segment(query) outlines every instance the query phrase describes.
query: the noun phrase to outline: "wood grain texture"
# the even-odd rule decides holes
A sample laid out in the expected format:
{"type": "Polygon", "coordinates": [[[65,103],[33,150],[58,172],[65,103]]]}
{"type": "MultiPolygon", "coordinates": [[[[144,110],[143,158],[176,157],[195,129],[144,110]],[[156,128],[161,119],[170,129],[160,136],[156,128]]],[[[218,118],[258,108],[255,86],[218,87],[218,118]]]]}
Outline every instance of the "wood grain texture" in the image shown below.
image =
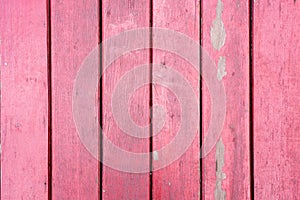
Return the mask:
{"type": "Polygon", "coordinates": [[[51,3],[51,26],[52,74],[52,155],[52,174],[53,178],[52,183],[52,195],[53,199],[91,199],[95,200],[99,198],[100,191],[99,168],[99,162],[85,149],[80,140],[73,120],[72,109],[72,94],[74,81],[81,64],[86,56],[98,45],[99,39],[99,5],[97,0],[77,1],[67,1],[53,0],[51,3]]]}
{"type": "MultiPolygon", "coordinates": [[[[142,153],[149,152],[150,147],[149,138],[140,139],[129,135],[121,129],[116,122],[118,119],[114,118],[111,100],[114,93],[114,89],[125,74],[134,68],[140,65],[149,64],[150,60],[149,49],[130,52],[129,54],[122,56],[109,66],[102,75],[102,92],[103,100],[102,98],[103,113],[102,117],[103,129],[103,134],[116,146],[129,152],[142,153]]],[[[131,0],[103,0],[102,5],[103,10],[102,13],[103,26],[102,27],[103,41],[124,31],[136,28],[146,27],[150,26],[150,0],[135,1],[131,0]]],[[[150,177],[149,173],[138,174],[122,172],[123,168],[116,170],[109,167],[104,164],[102,175],[102,193],[103,199],[149,199],[150,193],[150,177]]],[[[135,91],[131,98],[130,102],[121,102],[122,106],[127,106],[133,121],[140,126],[145,126],[149,125],[149,107],[150,99],[149,86],[146,85],[135,91]]],[[[129,83],[121,86],[123,88],[122,92],[126,92],[131,85],[139,78],[140,74],[136,74],[129,83]]],[[[111,153],[110,149],[103,148],[103,158],[111,153]]],[[[149,79],[150,75],[150,67],[146,66],[149,70],[144,76],[149,79]]],[[[106,54],[109,54],[108,50],[104,48],[103,50],[104,60],[106,54]]],[[[120,161],[126,161],[126,158],[114,158],[120,161]]],[[[125,42],[133,38],[126,38],[125,42]]],[[[150,156],[148,160],[150,163],[150,156]]]]}
{"type": "MultiPolygon", "coordinates": [[[[200,137],[198,131],[192,144],[181,157],[166,167],[153,172],[153,199],[200,199],[200,193],[200,137]]],[[[167,0],[163,1],[153,0],[153,26],[155,27],[171,29],[184,34],[199,43],[200,41],[200,33],[199,28],[200,12],[199,1],[167,0]]],[[[152,135],[156,135],[153,139],[153,150],[155,153],[153,157],[153,165],[171,155],[167,153],[156,154],[155,151],[159,150],[171,142],[174,137],[178,134],[179,128],[182,123],[181,117],[182,115],[182,108],[178,98],[176,92],[169,89],[158,84],[153,84],[153,104],[161,106],[165,111],[165,123],[163,129],[159,132],[152,135]]],[[[189,82],[193,89],[195,94],[199,99],[199,81],[200,73],[190,64],[185,60],[179,56],[166,51],[157,50],[153,50],[153,63],[161,65],[154,68],[153,73],[159,76],[167,67],[174,69],[189,82]]],[[[162,76],[163,80],[176,84],[176,78],[170,74],[170,76],[162,76]]],[[[161,116],[153,115],[154,123],[161,116]]],[[[160,42],[153,39],[153,43],[160,42]]],[[[173,45],[178,45],[176,40],[173,45]]],[[[171,152],[174,154],[177,152],[171,152]]]]}
{"type": "Polygon", "coordinates": [[[300,160],[300,109],[299,105],[300,99],[300,81],[299,77],[300,69],[300,3],[299,1],[286,0],[264,1],[256,0],[254,4],[253,40],[254,46],[253,52],[254,60],[253,65],[254,69],[254,89],[253,93],[254,103],[254,165],[255,199],[299,199],[300,194],[299,190],[300,186],[300,170],[299,166],[300,160]]]}
{"type": "Polygon", "coordinates": [[[47,199],[48,195],[48,155],[47,151],[48,147],[48,97],[47,74],[47,16],[46,1],[27,1],[23,0],[17,1],[6,1],[1,1],[0,12],[0,48],[1,84],[1,199],[47,199]]]}
{"type": "MultiPolygon", "coordinates": [[[[226,94],[226,117],[220,141],[216,145],[214,149],[203,159],[203,199],[250,199],[250,165],[249,132],[249,53],[249,6],[247,1],[242,1],[236,0],[232,1],[222,0],[215,0],[211,1],[202,1],[202,42],[204,50],[208,53],[216,64],[218,71],[217,78],[224,83],[226,94]]],[[[203,81],[203,100],[202,104],[203,116],[203,130],[205,139],[210,117],[210,108],[211,104],[209,92],[203,81]]]]}

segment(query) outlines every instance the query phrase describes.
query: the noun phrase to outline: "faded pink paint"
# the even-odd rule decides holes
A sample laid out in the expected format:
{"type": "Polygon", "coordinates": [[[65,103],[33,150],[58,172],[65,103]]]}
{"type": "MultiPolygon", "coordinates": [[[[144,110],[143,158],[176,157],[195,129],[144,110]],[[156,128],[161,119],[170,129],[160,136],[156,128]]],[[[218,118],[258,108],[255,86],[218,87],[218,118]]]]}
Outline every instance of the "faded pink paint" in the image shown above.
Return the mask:
{"type": "MultiPolygon", "coordinates": [[[[150,51],[148,49],[132,52],[116,60],[103,74],[102,90],[103,102],[102,100],[103,112],[103,134],[119,148],[132,152],[149,152],[149,138],[143,139],[135,138],[128,135],[120,129],[116,123],[111,107],[111,101],[115,86],[124,74],[135,67],[145,64],[149,64],[150,60],[150,51]]],[[[103,41],[123,31],[138,28],[150,26],[150,0],[135,1],[129,0],[116,0],[112,1],[106,0],[102,2],[102,15],[103,23],[102,27],[103,41]]],[[[114,170],[104,165],[103,168],[102,193],[103,199],[149,199],[150,193],[150,177],[149,173],[137,174],[139,173],[127,173],[120,171],[114,170]]],[[[135,123],[144,126],[149,124],[149,105],[150,101],[149,86],[145,86],[137,90],[132,97],[130,102],[125,102],[124,106],[128,106],[128,109],[135,123]]],[[[103,148],[103,155],[111,153],[108,149],[103,148]]],[[[107,49],[103,49],[103,54],[108,54],[107,49]]],[[[130,85],[123,85],[124,91],[130,85]]],[[[149,73],[146,77],[150,77],[150,66],[149,73]]],[[[149,134],[150,137],[150,129],[149,134]]]]}
{"type": "MultiPolygon", "coordinates": [[[[250,199],[250,161],[249,157],[250,153],[249,144],[249,76],[250,69],[249,64],[249,6],[247,1],[242,1],[236,0],[234,1],[222,0],[223,8],[218,7],[218,0],[211,1],[203,1],[202,12],[202,40],[203,48],[212,58],[215,62],[217,68],[220,57],[226,58],[225,71],[222,78],[226,92],[226,118],[221,136],[224,146],[224,165],[222,171],[226,178],[217,177],[216,166],[218,162],[222,162],[216,156],[216,150],[220,147],[215,147],[209,155],[203,159],[203,181],[203,199],[215,199],[215,193],[221,193],[217,186],[217,180],[221,181],[222,190],[226,193],[226,199],[250,199]],[[222,11],[221,15],[221,19],[224,24],[226,36],[224,45],[220,45],[220,50],[214,48],[212,43],[211,30],[213,26],[213,22],[217,17],[217,11],[222,11]]],[[[203,83],[202,103],[203,117],[203,130],[206,138],[206,131],[208,127],[210,118],[210,97],[204,81],[203,83]]]]}
{"type": "Polygon", "coordinates": [[[275,0],[270,2],[264,1],[256,1],[254,4],[254,22],[253,27],[254,31],[253,38],[254,45],[253,52],[254,60],[253,64],[254,76],[253,94],[254,116],[253,120],[254,126],[254,185],[255,199],[289,199],[294,200],[299,199],[300,193],[300,132],[300,81],[299,77],[300,71],[300,2],[291,0],[275,0]]]}
{"type": "Polygon", "coordinates": [[[99,162],[86,149],[80,141],[73,119],[72,108],[72,98],[73,86],[76,75],[85,57],[98,45],[99,39],[99,6],[97,0],[75,1],[68,0],[68,1],[53,0],[51,3],[51,40],[52,44],[51,48],[52,58],[52,151],[52,184],[52,196],[54,200],[65,199],[90,199],[95,200],[99,198],[100,192],[100,181],[99,162]]]}
{"type": "MultiPolygon", "coordinates": [[[[153,172],[153,199],[200,199],[200,155],[199,151],[200,147],[200,136],[198,131],[192,144],[186,152],[177,160],[173,162],[168,166],[162,169],[153,172]]],[[[199,43],[200,39],[199,25],[200,13],[199,1],[165,0],[167,1],[153,1],[153,26],[156,27],[172,29],[188,36],[199,43]]],[[[174,93],[175,92],[154,83],[152,90],[153,90],[153,103],[161,106],[165,109],[166,119],[164,127],[153,139],[153,150],[159,150],[171,142],[178,132],[181,122],[181,107],[179,100],[174,93]]],[[[194,67],[182,58],[167,51],[153,50],[153,62],[162,66],[154,68],[154,73],[159,76],[160,71],[167,67],[171,67],[179,72],[181,76],[188,80],[189,84],[193,87],[195,94],[199,97],[199,71],[195,70],[194,67]]],[[[158,158],[154,158],[153,165],[155,165],[156,159],[163,160],[171,156],[166,153],[158,154],[158,158]]],[[[168,80],[171,83],[175,78],[169,75],[168,80]]],[[[153,116],[154,121],[160,116],[153,116]]],[[[159,42],[154,39],[153,43],[159,42]]],[[[175,40],[173,45],[177,44],[175,40]]]]}
{"type": "Polygon", "coordinates": [[[0,12],[0,52],[1,80],[1,200],[16,199],[47,199],[48,197],[48,99],[47,72],[47,26],[46,1],[38,1],[26,0],[12,1],[7,0],[1,1],[0,12]]]}
{"type": "MultiPolygon", "coordinates": [[[[225,0],[202,1],[202,20],[200,25],[200,1],[166,0],[153,0],[153,19],[150,18],[150,11],[151,0],[134,1],[130,0],[102,1],[103,12],[99,13],[99,0],[71,1],[50,0],[51,14],[47,17],[47,2],[27,0],[12,1],[2,0],[0,8],[1,126],[1,199],[49,199],[48,154],[52,154],[52,199],[99,199],[101,194],[104,199],[149,199],[151,192],[154,199],[199,199],[201,194],[203,199],[215,199],[218,195],[226,193],[226,199],[250,199],[250,157],[249,118],[250,100],[253,104],[254,192],[254,199],[299,199],[300,173],[299,169],[300,157],[299,141],[300,119],[300,81],[299,77],[300,69],[300,2],[296,0],[252,1],[254,10],[253,23],[253,100],[249,96],[250,89],[249,36],[249,1],[225,0]],[[150,187],[150,173],[139,174],[125,173],[103,166],[102,180],[100,180],[100,164],[85,148],[79,139],[72,116],[72,96],[74,79],[84,58],[98,45],[100,30],[106,39],[125,30],[149,26],[151,19],[155,27],[169,28],[184,33],[197,41],[201,40],[204,48],[218,65],[219,60],[225,59],[225,70],[220,78],[225,84],[227,100],[227,113],[222,136],[224,147],[224,156],[221,147],[217,147],[220,159],[216,158],[216,148],[203,160],[202,172],[200,166],[200,134],[184,155],[170,165],[153,173],[152,192],[150,187]],[[51,57],[52,87],[48,88],[47,65],[49,49],[47,47],[47,20],[51,15],[51,57]],[[52,148],[53,152],[48,152],[48,126],[52,129],[52,148]],[[52,103],[52,124],[48,124],[48,105],[52,103]],[[217,18],[217,2],[223,2],[223,10],[218,9],[219,17],[217,18]],[[225,32],[223,32],[220,21],[213,23],[216,18],[223,21],[225,32]],[[52,100],[48,102],[48,91],[52,90],[52,100]],[[99,19],[102,14],[103,27],[99,27],[99,19]],[[221,166],[221,172],[216,170],[216,165],[221,166]],[[221,189],[216,187],[221,181],[221,189]]],[[[130,137],[119,128],[113,118],[110,101],[116,84],[125,73],[137,66],[151,63],[151,51],[147,49],[130,53],[115,61],[104,74],[102,91],[103,121],[104,134],[115,144],[124,149],[133,152],[150,152],[150,138],[141,139],[130,137]]],[[[154,84],[152,88],[153,104],[161,104],[166,110],[166,123],[161,132],[153,138],[153,150],[158,150],[171,141],[179,129],[180,121],[180,105],[176,96],[172,91],[154,84]]],[[[196,94],[200,96],[198,72],[184,60],[170,53],[157,50],[153,50],[153,62],[177,70],[190,82],[196,94]]],[[[140,126],[149,125],[150,101],[150,86],[145,86],[137,89],[128,105],[133,120],[140,126]]],[[[208,129],[210,116],[210,97],[204,81],[202,91],[203,133],[208,129]]],[[[158,155],[154,153],[152,162],[163,158],[169,155],[158,155]]],[[[103,149],[103,155],[108,154],[109,150],[103,149]]]]}

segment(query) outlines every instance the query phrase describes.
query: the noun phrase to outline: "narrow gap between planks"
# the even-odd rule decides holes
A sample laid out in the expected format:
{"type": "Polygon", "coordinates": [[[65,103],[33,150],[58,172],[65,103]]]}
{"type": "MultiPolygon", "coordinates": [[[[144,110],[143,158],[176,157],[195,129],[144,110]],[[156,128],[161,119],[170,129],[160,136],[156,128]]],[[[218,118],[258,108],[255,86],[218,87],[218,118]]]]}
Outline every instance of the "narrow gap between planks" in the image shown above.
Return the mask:
{"type": "Polygon", "coordinates": [[[150,62],[149,77],[150,82],[149,89],[149,96],[150,116],[149,121],[150,123],[150,127],[149,134],[150,132],[149,143],[149,149],[150,153],[149,160],[149,165],[150,169],[149,176],[149,199],[152,200],[153,198],[153,30],[152,32],[153,24],[153,0],[150,0],[150,14],[149,18],[150,20],[149,25],[151,29],[150,30],[150,42],[149,40],[150,46],[149,52],[150,56],[149,61],[150,62]]]}
{"type": "Polygon", "coordinates": [[[253,55],[253,10],[254,12],[253,4],[253,0],[249,0],[249,69],[249,99],[249,139],[250,167],[250,196],[251,200],[254,200],[254,137],[253,139],[254,133],[253,135],[254,117],[253,109],[254,101],[253,103],[254,97],[253,99],[254,91],[254,80],[253,73],[254,75],[253,55]]]}
{"type": "Polygon", "coordinates": [[[51,51],[51,0],[47,0],[46,4],[47,24],[47,70],[48,98],[48,199],[51,200],[52,198],[52,83],[52,79],[51,56],[52,56],[51,51]]]}
{"type": "Polygon", "coordinates": [[[202,76],[201,78],[202,70],[202,45],[203,45],[202,41],[203,37],[202,28],[202,17],[203,12],[202,11],[203,6],[203,1],[201,0],[199,2],[200,9],[199,10],[200,21],[199,19],[199,39],[200,47],[199,51],[200,55],[199,56],[200,60],[199,63],[200,67],[199,87],[199,111],[200,115],[199,120],[199,139],[200,143],[199,147],[200,147],[199,151],[200,173],[200,178],[199,176],[200,182],[200,200],[204,199],[203,198],[203,172],[203,167],[202,148],[203,140],[202,119],[203,121],[202,114],[202,94],[203,96],[202,88],[203,84],[202,83],[202,76]]]}
{"type": "Polygon", "coordinates": [[[99,7],[99,28],[98,32],[99,38],[98,37],[99,45],[100,49],[99,50],[99,96],[99,121],[100,125],[99,130],[99,161],[98,165],[99,175],[99,196],[99,200],[102,200],[103,198],[103,193],[102,195],[103,188],[102,184],[103,180],[103,165],[101,161],[102,161],[103,155],[103,138],[102,134],[103,120],[103,108],[102,101],[103,93],[102,95],[103,89],[103,81],[102,77],[103,69],[102,61],[103,63],[102,55],[103,57],[102,49],[103,51],[102,45],[103,37],[102,33],[103,27],[103,21],[102,16],[103,12],[102,5],[102,0],[100,0],[98,1],[99,7]]]}

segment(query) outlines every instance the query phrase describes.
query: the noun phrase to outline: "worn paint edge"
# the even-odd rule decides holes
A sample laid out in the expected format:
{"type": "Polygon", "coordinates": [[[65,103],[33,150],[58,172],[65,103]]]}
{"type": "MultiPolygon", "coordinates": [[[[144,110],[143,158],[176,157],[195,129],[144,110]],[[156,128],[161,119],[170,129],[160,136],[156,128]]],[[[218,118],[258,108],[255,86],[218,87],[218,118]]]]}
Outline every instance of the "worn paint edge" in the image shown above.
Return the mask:
{"type": "Polygon", "coordinates": [[[222,56],[220,56],[218,62],[217,78],[220,82],[222,80],[225,75],[226,77],[227,72],[226,71],[226,58],[222,56]]]}
{"type": "Polygon", "coordinates": [[[153,151],[153,158],[155,161],[159,160],[158,153],[157,151],[153,151]]]}
{"type": "Polygon", "coordinates": [[[212,23],[210,33],[212,45],[215,50],[219,50],[224,46],[226,38],[226,32],[224,26],[224,24],[222,20],[223,4],[221,0],[218,0],[218,1],[216,9],[216,17],[212,23]]]}
{"type": "Polygon", "coordinates": [[[220,139],[216,145],[216,185],[214,193],[215,200],[225,200],[226,198],[226,193],[222,188],[222,181],[226,178],[226,174],[223,172],[223,168],[225,161],[224,157],[225,147],[221,137],[220,139]]]}

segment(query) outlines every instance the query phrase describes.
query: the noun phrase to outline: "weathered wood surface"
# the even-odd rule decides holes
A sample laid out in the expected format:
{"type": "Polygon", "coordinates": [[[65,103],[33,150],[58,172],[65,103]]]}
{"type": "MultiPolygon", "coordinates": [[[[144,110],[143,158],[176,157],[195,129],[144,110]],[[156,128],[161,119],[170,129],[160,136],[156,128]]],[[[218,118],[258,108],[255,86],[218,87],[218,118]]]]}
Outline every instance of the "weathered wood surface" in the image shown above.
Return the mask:
{"type": "MultiPolygon", "coordinates": [[[[166,0],[114,0],[62,1],[58,0],[44,1],[12,1],[2,0],[0,4],[0,31],[1,151],[1,199],[107,199],[193,199],[299,199],[300,177],[299,165],[300,161],[299,139],[300,109],[300,80],[298,76],[300,72],[300,16],[298,0],[251,1],[227,0],[200,1],[166,0]],[[198,127],[202,129],[184,155],[166,167],[150,173],[125,173],[126,158],[115,158],[125,165],[118,170],[102,164],[90,154],[79,138],[73,119],[72,100],[74,81],[82,62],[99,43],[126,30],[151,26],[170,29],[180,32],[201,43],[217,66],[216,78],[223,82],[226,90],[226,118],[221,137],[212,151],[200,161],[200,142],[205,140],[211,113],[211,97],[204,81],[200,84],[198,71],[186,60],[178,55],[161,50],[149,49],[133,51],[116,59],[102,76],[101,102],[94,101],[102,108],[102,113],[103,134],[118,147],[127,151],[137,153],[153,151],[152,156],[147,157],[145,166],[156,169],[156,164],[171,154],[158,154],[159,149],[171,142],[180,128],[182,112],[177,94],[169,88],[157,84],[141,86],[135,90],[129,102],[120,102],[128,109],[131,119],[140,127],[148,127],[152,118],[154,128],[162,117],[154,110],[151,117],[151,106],[160,105],[165,111],[164,128],[158,133],[150,127],[145,138],[135,138],[119,127],[112,109],[112,99],[116,92],[116,87],[121,87],[120,93],[129,91],[133,84],[143,78],[150,81],[169,67],[176,70],[190,83],[202,107],[202,120],[198,127]],[[133,71],[133,76],[129,84],[117,85],[131,70],[145,64],[143,75],[133,71]],[[158,65],[150,67],[152,61],[158,65]],[[249,37],[251,29],[254,35],[249,37]],[[251,53],[250,44],[254,47],[251,53]],[[252,153],[254,160],[250,159],[252,153]],[[151,140],[150,135],[155,135],[151,140]]],[[[99,146],[99,155],[104,157],[113,152],[99,146]]],[[[164,81],[176,84],[176,76],[164,76],[164,81]]],[[[111,54],[105,47],[101,55],[111,54]]],[[[160,42],[154,38],[153,45],[160,42]]],[[[125,42],[135,38],[125,38],[125,42]]],[[[100,144],[100,137],[95,139],[100,144]]],[[[96,92],[95,99],[100,95],[96,92]]]]}
{"type": "Polygon", "coordinates": [[[300,69],[300,3],[299,1],[286,0],[264,1],[257,0],[254,2],[253,41],[254,45],[253,52],[253,102],[254,146],[254,199],[299,199],[300,194],[299,190],[300,186],[300,170],[299,166],[300,162],[300,109],[299,105],[300,99],[300,81],[299,77],[300,69]]]}
{"type": "MultiPolygon", "coordinates": [[[[249,74],[250,70],[249,61],[249,5],[247,1],[242,1],[236,0],[232,1],[222,0],[215,0],[213,1],[202,1],[202,40],[203,48],[213,60],[218,68],[216,76],[218,80],[223,81],[226,92],[226,117],[222,133],[220,139],[213,150],[203,160],[203,181],[203,191],[202,195],[203,199],[250,199],[250,161],[249,157],[250,153],[249,144],[249,74]]],[[[210,108],[211,104],[209,92],[203,81],[202,103],[203,129],[205,137],[208,126],[210,122],[210,108]]]]}
{"type": "MultiPolygon", "coordinates": [[[[195,138],[193,142],[184,154],[179,159],[175,160],[166,167],[153,172],[153,199],[200,199],[200,145],[199,124],[198,126],[198,133],[195,128],[195,138]]],[[[198,44],[200,40],[199,22],[200,18],[200,6],[199,1],[166,0],[165,1],[153,0],[153,27],[174,30],[191,38],[198,44]]],[[[157,133],[152,133],[156,136],[153,139],[153,165],[155,170],[156,163],[165,160],[173,154],[179,153],[175,151],[158,153],[160,149],[171,143],[178,133],[179,129],[187,119],[182,119],[182,112],[188,112],[182,110],[187,105],[181,105],[177,92],[169,88],[164,87],[158,84],[154,84],[152,88],[153,94],[153,104],[158,106],[165,111],[165,121],[163,129],[157,133]]],[[[153,70],[153,76],[160,77],[166,82],[170,84],[178,84],[181,82],[175,76],[168,71],[166,76],[164,73],[168,67],[177,71],[183,79],[184,77],[192,87],[199,104],[199,81],[200,73],[189,63],[184,58],[167,51],[154,49],[153,54],[153,63],[158,64],[153,70]]],[[[153,117],[154,121],[161,121],[161,116],[155,114],[153,117]]],[[[154,46],[158,43],[164,42],[154,38],[153,41],[154,46]]],[[[179,46],[178,41],[174,40],[172,44],[179,46]]],[[[168,38],[170,41],[174,38],[168,38]]],[[[156,123],[154,126],[158,126],[156,123]]],[[[186,88],[181,89],[186,90],[186,88]]]]}
{"type": "Polygon", "coordinates": [[[6,0],[0,2],[0,45],[1,87],[1,195],[1,199],[47,199],[48,197],[48,99],[47,68],[47,16],[46,1],[12,1],[6,0]]]}
{"type": "Polygon", "coordinates": [[[56,200],[59,199],[99,199],[101,179],[100,181],[99,162],[86,149],[80,140],[74,123],[72,111],[72,99],[73,87],[76,75],[85,57],[98,45],[99,39],[99,6],[97,0],[77,1],[67,1],[53,0],[51,3],[51,50],[52,90],[52,198],[56,200]]]}
{"type": "MultiPolygon", "coordinates": [[[[121,123],[111,108],[116,105],[111,102],[114,95],[117,95],[115,89],[118,85],[118,81],[122,80],[126,73],[132,74],[132,70],[136,67],[146,64],[148,69],[142,74],[133,75],[132,79],[126,84],[118,86],[122,88],[120,92],[124,92],[129,91],[132,85],[143,75],[146,79],[150,80],[150,53],[149,49],[133,51],[115,60],[102,74],[102,105],[103,109],[102,120],[103,135],[107,137],[110,141],[118,147],[129,152],[142,153],[147,153],[150,149],[149,139],[150,131],[146,131],[147,138],[138,138],[131,136],[132,132],[123,131],[122,127],[118,126],[117,122],[121,123]]],[[[107,39],[112,38],[123,31],[150,26],[150,0],[137,1],[127,0],[118,0],[112,1],[106,0],[102,2],[102,35],[104,43],[107,39]]],[[[150,195],[150,173],[127,173],[123,171],[126,167],[126,158],[122,157],[114,158],[125,164],[121,166],[119,170],[112,169],[104,164],[102,174],[102,195],[103,199],[149,199],[150,195]]],[[[140,126],[149,126],[149,120],[150,89],[149,85],[141,86],[134,93],[129,102],[120,102],[120,105],[128,111],[134,123],[140,126]]],[[[111,149],[103,147],[103,157],[108,156],[112,153],[111,149]]],[[[110,53],[107,48],[103,48],[103,65],[106,61],[106,55],[110,53]]],[[[146,167],[150,168],[150,156],[146,161],[146,167]]],[[[127,41],[134,41],[134,38],[126,38],[127,41]]],[[[112,44],[111,46],[117,45],[119,44],[112,44]]],[[[126,113],[121,113],[122,116],[126,113]]]]}

